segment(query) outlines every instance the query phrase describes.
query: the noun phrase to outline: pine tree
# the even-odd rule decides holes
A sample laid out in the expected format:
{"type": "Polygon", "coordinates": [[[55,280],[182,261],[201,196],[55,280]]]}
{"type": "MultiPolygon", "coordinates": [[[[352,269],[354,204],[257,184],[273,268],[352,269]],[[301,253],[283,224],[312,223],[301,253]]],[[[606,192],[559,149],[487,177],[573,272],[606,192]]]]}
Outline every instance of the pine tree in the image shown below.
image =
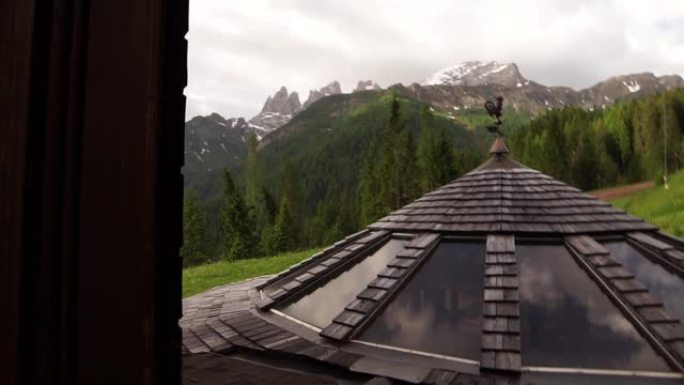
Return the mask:
{"type": "Polygon", "coordinates": [[[245,170],[246,180],[246,195],[245,199],[247,204],[252,207],[257,207],[260,190],[260,177],[257,153],[258,140],[255,133],[249,133],[247,140],[247,147],[248,151],[247,153],[245,170]]]}
{"type": "Polygon", "coordinates": [[[365,225],[374,221],[383,215],[383,205],[381,201],[380,190],[380,177],[378,174],[378,150],[377,141],[373,138],[366,149],[363,166],[360,178],[359,187],[359,191],[361,203],[361,223],[365,225]]]}
{"type": "Polygon", "coordinates": [[[193,188],[187,188],[184,195],[183,210],[183,245],[180,251],[185,266],[194,265],[202,262],[206,259],[205,248],[205,212],[198,200],[196,192],[193,188]]]}
{"type": "Polygon", "coordinates": [[[224,185],[222,206],[222,221],[224,237],[224,246],[223,259],[238,259],[254,257],[256,252],[253,220],[241,194],[234,182],[229,171],[225,169],[223,176],[224,185]]]}
{"type": "Polygon", "coordinates": [[[431,114],[427,106],[423,106],[421,110],[421,132],[418,144],[417,153],[417,165],[419,173],[421,192],[431,191],[449,181],[455,176],[454,169],[454,153],[452,140],[448,133],[443,129],[433,127],[431,114]]]}
{"type": "Polygon", "coordinates": [[[268,250],[270,254],[277,254],[284,251],[293,250],[296,244],[296,237],[295,228],[293,227],[294,219],[287,196],[282,197],[275,223],[269,235],[268,250]]]}
{"type": "Polygon", "coordinates": [[[392,95],[390,106],[390,114],[386,128],[384,132],[380,153],[379,165],[381,181],[380,186],[380,194],[384,213],[396,209],[409,202],[417,193],[415,175],[415,165],[412,135],[408,130],[402,117],[400,103],[396,95],[392,95]]]}
{"type": "Polygon", "coordinates": [[[288,241],[291,249],[300,245],[300,239],[299,235],[302,229],[301,221],[302,205],[300,183],[290,158],[286,158],[283,167],[281,175],[281,184],[282,188],[279,215],[284,201],[286,201],[288,213],[290,217],[288,226],[292,229],[291,239],[288,241]]]}

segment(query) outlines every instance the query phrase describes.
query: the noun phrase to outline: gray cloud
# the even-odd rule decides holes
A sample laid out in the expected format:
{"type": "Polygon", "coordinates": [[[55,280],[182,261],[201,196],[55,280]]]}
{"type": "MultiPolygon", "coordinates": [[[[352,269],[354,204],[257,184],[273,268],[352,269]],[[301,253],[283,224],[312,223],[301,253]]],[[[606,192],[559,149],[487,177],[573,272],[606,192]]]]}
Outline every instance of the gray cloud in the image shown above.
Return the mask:
{"type": "Polygon", "coordinates": [[[659,75],[684,72],[684,2],[680,0],[641,1],[637,0],[561,0],[477,1],[434,0],[412,1],[386,0],[310,0],[252,0],[236,1],[214,0],[191,0],[188,62],[187,117],[216,112],[228,117],[239,116],[250,117],[258,113],[266,97],[283,85],[300,93],[300,99],[306,99],[309,89],[319,88],[333,80],[339,80],[344,91],[350,91],[359,79],[372,79],[384,87],[392,84],[419,82],[441,67],[468,60],[496,60],[502,62],[516,62],[526,77],[547,85],[566,85],[577,89],[587,87],[610,76],[627,73],[651,71],[659,75]]]}

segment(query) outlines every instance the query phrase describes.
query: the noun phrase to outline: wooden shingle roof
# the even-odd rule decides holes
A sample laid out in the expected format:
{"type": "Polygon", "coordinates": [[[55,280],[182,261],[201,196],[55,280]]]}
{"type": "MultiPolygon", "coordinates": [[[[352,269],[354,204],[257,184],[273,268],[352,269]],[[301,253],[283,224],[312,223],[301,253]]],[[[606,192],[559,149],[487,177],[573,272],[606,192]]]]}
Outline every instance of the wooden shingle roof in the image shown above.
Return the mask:
{"type": "MultiPolygon", "coordinates": [[[[684,277],[684,240],[657,232],[657,228],[577,189],[505,157],[502,153],[496,153],[491,159],[465,176],[422,197],[357,233],[353,234],[277,275],[258,278],[213,289],[183,301],[183,351],[188,372],[211,383],[220,377],[227,384],[305,383],[490,385],[516,383],[531,372],[553,373],[559,369],[526,366],[522,325],[525,320],[523,286],[516,244],[555,242],[575,261],[625,317],[624,323],[630,323],[673,372],[623,372],[619,375],[658,376],[669,385],[684,378],[684,324],[629,266],[621,264],[601,243],[610,240],[626,243],[643,253],[651,263],[664,267],[677,279],[684,277]],[[465,240],[475,240],[486,245],[481,256],[484,269],[476,281],[482,282],[479,359],[469,359],[391,345],[376,344],[362,337],[364,330],[382,315],[434,257],[433,252],[443,243],[457,243],[465,240]],[[288,306],[324,287],[370,258],[393,240],[402,242],[377,267],[369,279],[345,283],[355,289],[347,302],[341,303],[326,325],[315,326],[302,317],[287,311],[288,306]],[[219,364],[211,354],[224,356],[219,364]],[[238,362],[249,362],[241,368],[238,362]]],[[[615,371],[601,369],[597,384],[611,383],[615,371]]],[[[322,306],[334,297],[346,299],[337,289],[316,300],[322,306]]],[[[443,287],[445,301],[452,296],[451,287],[443,287]]],[[[566,379],[572,380],[576,368],[568,368],[566,379]]],[[[551,377],[539,384],[555,383],[551,377]]]]}
{"type": "Polygon", "coordinates": [[[495,156],[478,168],[453,182],[427,194],[369,226],[372,230],[381,230],[415,232],[468,233],[506,233],[557,234],[561,235],[580,234],[620,233],[630,231],[645,231],[656,230],[655,226],[651,225],[573,187],[503,156],[495,156]]]}

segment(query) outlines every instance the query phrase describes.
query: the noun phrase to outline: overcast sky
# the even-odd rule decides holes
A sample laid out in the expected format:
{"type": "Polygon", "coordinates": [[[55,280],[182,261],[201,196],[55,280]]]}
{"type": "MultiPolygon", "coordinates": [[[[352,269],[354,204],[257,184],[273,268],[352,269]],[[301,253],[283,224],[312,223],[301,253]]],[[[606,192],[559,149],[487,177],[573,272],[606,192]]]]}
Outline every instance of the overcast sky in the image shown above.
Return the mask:
{"type": "Polygon", "coordinates": [[[684,0],[502,0],[416,0],[410,1],[328,0],[190,0],[187,102],[186,118],[217,112],[226,117],[251,117],[259,112],[266,98],[284,85],[291,91],[297,91],[303,103],[310,89],[319,88],[333,80],[340,81],[343,92],[349,92],[359,80],[372,79],[384,87],[397,83],[421,82],[432,73],[448,65],[470,60],[516,62],[524,77],[548,85],[566,85],[580,90],[613,75],[649,71],[657,74],[684,74],[684,0]]]}

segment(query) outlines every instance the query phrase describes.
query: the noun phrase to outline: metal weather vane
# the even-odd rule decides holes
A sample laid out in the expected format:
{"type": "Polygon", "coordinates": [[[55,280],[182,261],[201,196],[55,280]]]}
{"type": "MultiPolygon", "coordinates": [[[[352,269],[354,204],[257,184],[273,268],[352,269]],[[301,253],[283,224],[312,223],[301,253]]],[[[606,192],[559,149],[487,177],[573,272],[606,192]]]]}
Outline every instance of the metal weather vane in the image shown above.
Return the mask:
{"type": "Polygon", "coordinates": [[[497,134],[497,136],[502,135],[500,128],[502,123],[501,118],[503,111],[503,97],[499,96],[495,99],[496,102],[489,100],[485,102],[484,106],[490,116],[496,118],[495,125],[491,126],[486,126],[490,133],[497,134]]]}
{"type": "Polygon", "coordinates": [[[503,140],[503,134],[501,131],[501,125],[502,123],[501,118],[503,111],[503,97],[499,96],[494,99],[496,101],[487,100],[484,105],[485,109],[487,110],[488,114],[496,119],[494,125],[487,126],[488,131],[496,136],[496,138],[489,151],[491,154],[495,154],[497,158],[501,158],[505,154],[509,152],[503,140]]]}

